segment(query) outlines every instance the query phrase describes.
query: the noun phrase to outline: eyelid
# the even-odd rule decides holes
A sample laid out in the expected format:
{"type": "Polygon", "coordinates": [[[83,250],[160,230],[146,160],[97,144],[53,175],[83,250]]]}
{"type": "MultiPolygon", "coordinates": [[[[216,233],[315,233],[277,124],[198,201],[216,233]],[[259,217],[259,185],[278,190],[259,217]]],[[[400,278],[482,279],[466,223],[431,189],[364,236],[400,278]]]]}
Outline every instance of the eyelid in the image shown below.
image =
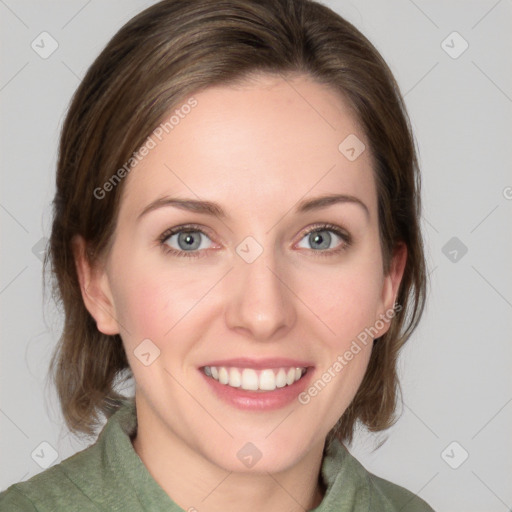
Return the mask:
{"type": "Polygon", "coordinates": [[[348,231],[334,224],[328,223],[324,223],[320,222],[309,226],[301,231],[299,241],[300,241],[306,236],[313,232],[322,231],[332,231],[342,239],[349,246],[352,242],[352,237],[348,231]]]}
{"type": "MultiPolygon", "coordinates": [[[[213,244],[217,244],[214,239],[209,233],[210,230],[204,226],[192,223],[186,224],[178,225],[167,229],[158,237],[157,241],[164,251],[178,256],[193,257],[200,257],[205,256],[208,251],[220,249],[218,247],[191,251],[177,250],[165,243],[173,235],[185,232],[198,232],[206,236],[211,240],[213,244]]],[[[301,231],[299,240],[293,244],[294,248],[300,241],[313,232],[325,230],[333,232],[342,239],[342,243],[336,248],[323,250],[305,249],[317,255],[330,255],[347,249],[352,243],[352,237],[348,231],[337,225],[326,222],[319,222],[309,226],[301,231]]]]}
{"type": "Polygon", "coordinates": [[[211,239],[213,235],[209,234],[209,229],[203,226],[196,224],[190,223],[174,226],[165,230],[158,238],[161,242],[164,242],[172,235],[184,232],[199,232],[211,239]]]}
{"type": "Polygon", "coordinates": [[[212,236],[208,233],[209,229],[201,225],[190,223],[174,226],[164,231],[157,239],[157,243],[165,253],[177,256],[196,258],[201,257],[206,255],[206,253],[212,250],[217,250],[217,248],[212,248],[190,251],[178,250],[168,245],[166,242],[171,236],[182,233],[191,232],[198,232],[210,239],[214,245],[218,245],[212,236]]]}

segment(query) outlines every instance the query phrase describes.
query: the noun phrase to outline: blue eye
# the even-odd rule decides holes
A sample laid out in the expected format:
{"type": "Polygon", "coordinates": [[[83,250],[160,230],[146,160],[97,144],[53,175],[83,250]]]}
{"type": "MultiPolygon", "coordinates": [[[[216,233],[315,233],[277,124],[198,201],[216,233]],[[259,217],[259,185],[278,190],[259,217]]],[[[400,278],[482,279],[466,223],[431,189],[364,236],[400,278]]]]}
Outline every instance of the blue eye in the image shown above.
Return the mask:
{"type": "MultiPolygon", "coordinates": [[[[165,252],[175,256],[192,257],[199,257],[206,256],[211,248],[215,245],[211,238],[206,235],[202,229],[193,225],[186,225],[168,229],[158,239],[160,245],[165,252]]],[[[314,254],[321,255],[334,255],[347,249],[352,244],[352,239],[349,234],[337,226],[328,224],[322,224],[310,228],[303,236],[297,246],[301,248],[312,250],[314,254]]]]}
{"type": "Polygon", "coordinates": [[[160,241],[165,250],[174,254],[182,256],[199,256],[198,251],[210,248],[212,243],[211,239],[206,234],[200,230],[189,227],[181,227],[166,231],[161,237],[160,241]]]}
{"type": "Polygon", "coordinates": [[[317,251],[324,252],[328,251],[333,252],[344,249],[350,244],[350,238],[348,234],[344,233],[337,227],[321,226],[312,229],[306,233],[299,243],[298,247],[310,249],[317,251]]]}

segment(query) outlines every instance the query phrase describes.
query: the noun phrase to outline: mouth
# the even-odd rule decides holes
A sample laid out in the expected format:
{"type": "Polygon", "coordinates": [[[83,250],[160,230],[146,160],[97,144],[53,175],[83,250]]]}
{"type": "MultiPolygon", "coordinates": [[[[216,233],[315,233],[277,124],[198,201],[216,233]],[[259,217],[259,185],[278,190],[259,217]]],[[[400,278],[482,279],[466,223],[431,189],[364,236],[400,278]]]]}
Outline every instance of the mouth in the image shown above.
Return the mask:
{"type": "Polygon", "coordinates": [[[315,373],[315,366],[307,360],[302,360],[279,357],[260,359],[242,357],[210,361],[203,365],[198,367],[198,371],[214,395],[223,402],[240,410],[258,412],[270,411],[280,409],[296,403],[297,397],[310,383],[315,373]]]}
{"type": "Polygon", "coordinates": [[[215,366],[211,365],[200,368],[203,373],[208,377],[226,386],[247,391],[264,392],[269,392],[295,384],[305,376],[308,370],[308,366],[284,366],[273,368],[249,368],[241,366],[215,366]]]}

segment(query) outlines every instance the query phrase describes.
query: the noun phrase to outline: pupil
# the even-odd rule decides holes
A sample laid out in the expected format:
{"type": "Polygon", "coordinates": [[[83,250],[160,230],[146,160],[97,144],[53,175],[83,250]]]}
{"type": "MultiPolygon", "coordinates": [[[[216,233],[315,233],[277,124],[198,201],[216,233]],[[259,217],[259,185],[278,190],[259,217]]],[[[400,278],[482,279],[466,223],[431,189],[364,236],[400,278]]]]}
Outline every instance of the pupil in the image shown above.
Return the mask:
{"type": "Polygon", "coordinates": [[[310,242],[312,246],[317,246],[314,248],[325,249],[329,248],[331,240],[331,236],[329,232],[324,230],[324,231],[317,232],[310,235],[310,242]]]}
{"type": "Polygon", "coordinates": [[[190,249],[197,249],[200,244],[200,237],[194,235],[190,233],[180,233],[178,237],[178,244],[181,249],[189,250],[190,249]]]}

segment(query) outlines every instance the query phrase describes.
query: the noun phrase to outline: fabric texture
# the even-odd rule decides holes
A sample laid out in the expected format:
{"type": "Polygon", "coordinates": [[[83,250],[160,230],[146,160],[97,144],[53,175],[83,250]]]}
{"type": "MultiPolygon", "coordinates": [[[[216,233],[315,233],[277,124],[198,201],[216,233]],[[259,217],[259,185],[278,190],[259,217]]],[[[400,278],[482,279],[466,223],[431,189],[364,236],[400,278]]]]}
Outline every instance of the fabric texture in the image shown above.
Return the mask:
{"type": "MultiPolygon", "coordinates": [[[[24,482],[13,485],[0,494],[0,512],[58,512],[62,511],[97,512],[129,512],[133,511],[162,512],[185,512],[164,491],[150,474],[133,448],[130,437],[136,432],[137,422],[134,400],[126,400],[121,407],[108,421],[94,444],[80,452],[24,482]]],[[[325,451],[321,469],[321,476],[326,486],[325,496],[314,512],[432,512],[432,508],[424,501],[406,489],[369,473],[338,441],[333,441],[325,451]]]]}

